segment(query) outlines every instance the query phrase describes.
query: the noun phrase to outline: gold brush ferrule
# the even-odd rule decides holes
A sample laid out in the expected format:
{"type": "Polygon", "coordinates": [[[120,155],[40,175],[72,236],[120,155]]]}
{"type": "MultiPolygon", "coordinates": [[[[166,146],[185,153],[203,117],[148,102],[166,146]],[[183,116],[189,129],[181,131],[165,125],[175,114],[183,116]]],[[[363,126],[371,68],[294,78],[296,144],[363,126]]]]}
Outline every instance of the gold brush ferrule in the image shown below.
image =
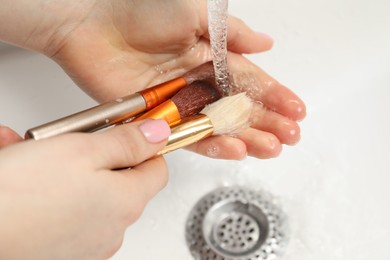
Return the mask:
{"type": "Polygon", "coordinates": [[[214,128],[210,119],[206,115],[200,114],[199,115],[193,116],[182,120],[180,124],[176,126],[171,129],[171,134],[169,138],[166,146],[164,149],[157,153],[157,155],[162,155],[177,149],[182,148],[186,146],[194,143],[213,134],[214,128]]]}

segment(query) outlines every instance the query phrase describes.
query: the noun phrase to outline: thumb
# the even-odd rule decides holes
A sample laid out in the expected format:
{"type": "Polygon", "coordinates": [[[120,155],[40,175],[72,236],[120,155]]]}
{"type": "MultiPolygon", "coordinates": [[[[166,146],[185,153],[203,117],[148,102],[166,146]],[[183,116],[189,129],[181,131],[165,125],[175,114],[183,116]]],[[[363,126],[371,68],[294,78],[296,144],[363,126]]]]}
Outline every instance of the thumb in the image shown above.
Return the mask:
{"type": "Polygon", "coordinates": [[[95,134],[92,141],[94,144],[96,156],[91,157],[96,159],[95,165],[104,169],[126,168],[125,167],[135,166],[152,157],[164,147],[171,132],[168,123],[164,120],[160,119],[156,120],[148,119],[143,121],[127,124],[115,127],[103,132],[95,134]]]}
{"type": "Polygon", "coordinates": [[[227,41],[228,49],[233,52],[240,53],[256,53],[266,51],[272,48],[273,43],[273,39],[269,36],[267,34],[255,32],[239,18],[233,16],[228,17],[227,31],[227,41]]]}
{"type": "Polygon", "coordinates": [[[19,142],[23,140],[17,133],[8,127],[1,125],[0,126],[0,149],[12,144],[19,142]]]}

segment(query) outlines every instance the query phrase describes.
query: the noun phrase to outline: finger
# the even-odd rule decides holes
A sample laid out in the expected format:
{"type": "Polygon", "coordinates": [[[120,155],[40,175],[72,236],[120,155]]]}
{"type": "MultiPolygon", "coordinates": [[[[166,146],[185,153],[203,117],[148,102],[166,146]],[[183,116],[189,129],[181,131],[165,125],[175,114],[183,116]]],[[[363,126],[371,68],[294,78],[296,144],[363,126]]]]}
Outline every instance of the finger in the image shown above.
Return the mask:
{"type": "Polygon", "coordinates": [[[273,42],[272,38],[266,34],[262,33],[255,32],[249,27],[240,19],[233,16],[228,16],[227,35],[227,45],[229,50],[240,54],[245,53],[249,54],[252,53],[256,53],[266,51],[272,48],[273,42]]]}
{"type": "Polygon", "coordinates": [[[247,152],[245,144],[239,139],[227,136],[213,136],[206,139],[200,141],[187,147],[186,149],[208,157],[217,159],[236,160],[242,160],[247,156],[247,152]]]}
{"type": "Polygon", "coordinates": [[[126,217],[128,224],[131,224],[139,218],[146,204],[161,190],[166,186],[168,179],[168,171],[166,163],[163,157],[159,156],[144,162],[135,167],[130,170],[113,171],[109,173],[110,179],[106,181],[110,183],[119,196],[116,201],[121,205],[131,205],[130,208],[127,206],[128,210],[126,217]]]}
{"type": "Polygon", "coordinates": [[[248,155],[258,158],[263,159],[267,159],[277,157],[280,153],[282,149],[281,144],[276,136],[270,133],[251,128],[249,128],[239,133],[237,137],[243,141],[247,147],[248,155]]]}
{"type": "Polygon", "coordinates": [[[302,100],[297,96],[289,89],[282,85],[277,83],[266,89],[262,98],[261,97],[261,102],[270,109],[278,113],[294,120],[301,121],[306,115],[306,109],[304,104],[302,100]]]}
{"type": "Polygon", "coordinates": [[[275,112],[268,110],[261,104],[254,104],[250,120],[251,126],[253,128],[267,132],[268,132],[276,136],[282,144],[286,144],[291,145],[296,144],[300,139],[300,128],[298,124],[294,121],[287,118],[275,112]]]}
{"type": "Polygon", "coordinates": [[[267,108],[276,112],[293,120],[302,120],[306,114],[306,110],[304,102],[294,93],[289,89],[282,85],[269,75],[257,66],[240,55],[229,53],[228,62],[229,60],[230,80],[231,88],[233,93],[244,92],[254,100],[263,103],[267,108]]]}
{"type": "Polygon", "coordinates": [[[94,164],[98,167],[106,169],[123,168],[137,165],[146,160],[154,156],[157,152],[163,148],[170,134],[170,129],[167,123],[163,120],[153,120],[149,119],[147,120],[128,124],[115,127],[103,132],[92,135],[94,150],[94,164]]]}
{"type": "Polygon", "coordinates": [[[145,201],[149,201],[151,199],[160,191],[165,187],[168,181],[168,170],[166,162],[162,156],[159,156],[145,162],[133,168],[131,174],[127,174],[128,181],[134,183],[138,183],[138,185],[142,191],[145,201]]]}
{"type": "Polygon", "coordinates": [[[8,127],[0,125],[0,149],[12,144],[19,142],[23,140],[17,133],[8,127]]]}
{"type": "Polygon", "coordinates": [[[124,241],[124,233],[123,233],[115,239],[113,240],[111,240],[112,246],[102,255],[103,257],[103,259],[111,259],[119,250],[121,248],[124,241]]]}

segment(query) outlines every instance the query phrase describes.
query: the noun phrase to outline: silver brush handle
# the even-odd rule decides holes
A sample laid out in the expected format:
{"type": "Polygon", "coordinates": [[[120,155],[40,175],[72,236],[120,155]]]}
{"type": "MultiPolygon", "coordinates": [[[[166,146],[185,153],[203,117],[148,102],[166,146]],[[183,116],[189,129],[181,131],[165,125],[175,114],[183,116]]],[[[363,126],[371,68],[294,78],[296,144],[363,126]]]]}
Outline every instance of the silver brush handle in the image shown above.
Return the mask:
{"type": "Polygon", "coordinates": [[[36,127],[28,130],[25,135],[26,139],[32,138],[38,140],[55,136],[66,133],[75,132],[93,132],[118,123],[135,116],[146,110],[146,105],[145,100],[139,92],[131,95],[106,103],[94,107],[57,120],[36,127]]]}

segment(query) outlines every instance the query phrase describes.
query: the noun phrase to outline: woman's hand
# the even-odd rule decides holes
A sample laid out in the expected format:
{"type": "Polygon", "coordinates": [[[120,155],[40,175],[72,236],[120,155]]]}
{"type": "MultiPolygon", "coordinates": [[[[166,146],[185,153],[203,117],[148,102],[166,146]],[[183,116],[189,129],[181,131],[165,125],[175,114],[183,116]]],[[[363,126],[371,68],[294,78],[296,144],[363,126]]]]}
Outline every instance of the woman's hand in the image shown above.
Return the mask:
{"type": "Polygon", "coordinates": [[[190,149],[198,153],[212,158],[235,159],[244,159],[247,155],[264,159],[278,156],[282,149],[282,144],[293,145],[297,143],[300,139],[300,129],[298,122],[305,118],[306,112],[304,103],[290,90],[279,83],[262,70],[255,65],[251,63],[242,56],[234,53],[229,53],[228,59],[230,74],[230,84],[233,93],[245,91],[252,99],[255,102],[251,117],[251,126],[243,130],[236,136],[217,136],[208,138],[191,146],[190,149]]]}
{"type": "MultiPolygon", "coordinates": [[[[87,0],[70,4],[66,1],[51,0],[42,5],[42,17],[36,27],[24,42],[26,46],[44,53],[60,64],[79,86],[98,101],[108,101],[134,92],[178,76],[203,63],[211,60],[208,29],[206,0],[139,0],[131,1],[127,0],[109,1],[87,0]]],[[[253,115],[253,126],[236,137],[214,137],[198,143],[190,148],[201,154],[216,158],[233,159],[243,159],[247,154],[260,158],[269,158],[277,156],[281,149],[281,144],[295,144],[299,139],[300,133],[297,121],[305,117],[305,107],[302,101],[293,93],[252,63],[240,54],[261,52],[271,48],[273,42],[268,36],[254,32],[238,19],[230,16],[228,20],[228,61],[231,75],[247,75],[234,80],[235,86],[247,91],[255,89],[262,93],[252,95],[253,100],[259,103],[253,115]],[[253,87],[247,84],[248,79],[254,79],[253,87]]],[[[31,0],[26,6],[32,5],[31,0]]]]}
{"type": "MultiPolygon", "coordinates": [[[[206,1],[182,0],[152,1],[117,1],[108,7],[103,5],[91,11],[87,19],[64,38],[59,48],[52,56],[90,95],[101,101],[117,98],[177,76],[211,59],[208,37],[206,1]]],[[[253,100],[261,104],[256,104],[256,110],[253,114],[253,124],[251,128],[243,132],[235,138],[227,137],[214,137],[193,145],[190,149],[206,156],[227,159],[241,159],[248,155],[260,158],[276,157],[281,152],[281,144],[294,144],[300,139],[300,130],[296,121],[305,117],[305,106],[298,97],[240,54],[267,51],[272,45],[272,40],[263,34],[255,33],[239,20],[230,16],[228,29],[229,67],[231,75],[239,74],[247,77],[236,78],[234,84],[249,93],[251,88],[263,93],[252,95],[253,100]],[[250,78],[254,79],[254,85],[245,84],[250,78]]]]}
{"type": "Polygon", "coordinates": [[[168,173],[164,159],[160,157],[149,159],[164,147],[170,130],[166,122],[162,120],[149,120],[120,126],[103,132],[92,134],[69,134],[41,141],[28,141],[8,146],[0,150],[0,259],[108,259],[121,245],[125,229],[139,217],[145,205],[167,183],[168,173]],[[112,170],[129,167],[133,169],[112,170]]]}

